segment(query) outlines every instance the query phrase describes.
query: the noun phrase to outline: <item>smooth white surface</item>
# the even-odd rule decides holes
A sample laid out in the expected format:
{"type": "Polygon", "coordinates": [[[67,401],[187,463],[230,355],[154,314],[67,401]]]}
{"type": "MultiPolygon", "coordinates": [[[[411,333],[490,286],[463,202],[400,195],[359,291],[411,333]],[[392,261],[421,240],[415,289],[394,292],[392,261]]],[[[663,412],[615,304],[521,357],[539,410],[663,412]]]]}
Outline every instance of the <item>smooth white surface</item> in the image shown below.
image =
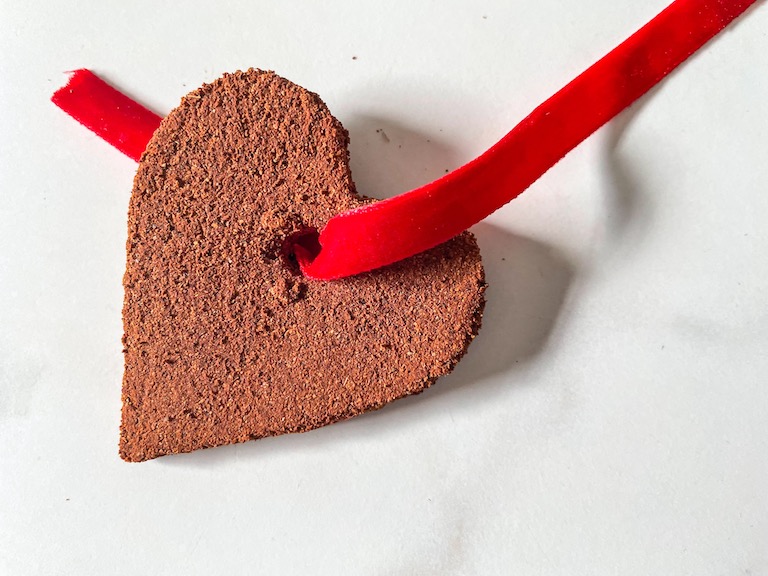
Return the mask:
{"type": "Polygon", "coordinates": [[[693,574],[768,574],[768,5],[761,3],[638,105],[590,139],[517,200],[477,227],[490,285],[484,328],[456,372],[422,395],[326,429],[130,465],[117,458],[122,362],[120,336],[126,211],[135,164],[81,128],[47,100],[72,68],[88,67],[163,114],[188,91],[223,72],[252,66],[270,69],[320,94],[351,133],[353,174],[362,192],[382,198],[426,182],[478,155],[547,96],[658,12],[667,0],[315,2],[59,2],[1,0],[0,13],[0,574],[693,574]]]}

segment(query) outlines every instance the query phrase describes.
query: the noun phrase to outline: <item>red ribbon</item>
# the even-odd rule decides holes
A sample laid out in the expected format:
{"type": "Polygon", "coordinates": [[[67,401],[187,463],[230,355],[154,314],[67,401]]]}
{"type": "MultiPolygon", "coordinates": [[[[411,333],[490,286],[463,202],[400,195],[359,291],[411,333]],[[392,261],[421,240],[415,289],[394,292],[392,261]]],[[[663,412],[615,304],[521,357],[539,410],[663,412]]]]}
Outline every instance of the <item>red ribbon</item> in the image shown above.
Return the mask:
{"type": "MultiPolygon", "coordinates": [[[[634,102],[753,4],[757,0],[675,0],[669,7],[535,110],[500,141],[481,156],[442,178],[410,192],[337,215],[328,222],[319,235],[305,235],[295,241],[294,248],[304,274],[312,279],[329,280],[369,271],[398,261],[438,245],[474,225],[520,194],[571,150],[604,124],[634,102]]],[[[87,70],[78,70],[67,87],[54,94],[53,101],[76,119],[137,161],[159,122],[158,117],[105,84],[87,70]]]]}
{"type": "Polygon", "coordinates": [[[104,140],[134,160],[138,162],[150,139],[161,122],[162,118],[113,88],[87,69],[80,69],[73,72],[67,85],[55,92],[52,98],[53,103],[104,140]]]}

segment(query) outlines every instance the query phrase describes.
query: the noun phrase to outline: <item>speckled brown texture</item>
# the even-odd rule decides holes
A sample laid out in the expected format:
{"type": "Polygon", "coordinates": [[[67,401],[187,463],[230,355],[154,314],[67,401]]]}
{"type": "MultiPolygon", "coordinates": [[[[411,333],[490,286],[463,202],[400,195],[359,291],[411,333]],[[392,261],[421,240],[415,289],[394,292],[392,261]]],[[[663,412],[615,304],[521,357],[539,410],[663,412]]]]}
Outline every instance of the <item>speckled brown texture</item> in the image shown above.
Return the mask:
{"type": "Polygon", "coordinates": [[[320,227],[334,214],[372,200],[357,196],[349,173],[346,131],[315,95],[270,72],[251,70],[230,74],[189,94],[159,127],[140,162],[130,202],[124,310],[125,367],[120,449],[122,459],[133,461],[285,433],[306,431],[371,410],[406,395],[420,392],[454,367],[479,329],[484,301],[484,273],[476,240],[468,232],[428,252],[388,268],[349,279],[327,283],[307,281],[290,269],[280,254],[284,237],[306,227],[320,227]]]}

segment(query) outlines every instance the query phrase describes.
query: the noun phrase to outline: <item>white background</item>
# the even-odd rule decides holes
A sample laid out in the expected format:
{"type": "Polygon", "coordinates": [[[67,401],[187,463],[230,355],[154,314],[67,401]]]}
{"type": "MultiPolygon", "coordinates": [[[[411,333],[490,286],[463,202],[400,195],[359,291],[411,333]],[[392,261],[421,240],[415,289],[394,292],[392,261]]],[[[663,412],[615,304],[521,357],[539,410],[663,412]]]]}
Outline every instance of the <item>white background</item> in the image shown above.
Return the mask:
{"type": "Polygon", "coordinates": [[[426,393],[356,419],[320,430],[135,464],[123,463],[117,453],[122,362],[120,337],[126,212],[135,164],[83,129],[48,101],[69,70],[87,66],[159,113],[167,113],[187,91],[226,72],[250,66],[271,69],[319,94],[350,131],[353,174],[362,193],[384,198],[424,183],[480,154],[544,99],[663,8],[668,0],[286,2],[63,2],[0,0],[0,574],[633,574],[768,575],[768,7],[763,2],[633,108],[583,144],[521,197],[476,227],[490,283],[484,328],[457,370],[426,393]]]}

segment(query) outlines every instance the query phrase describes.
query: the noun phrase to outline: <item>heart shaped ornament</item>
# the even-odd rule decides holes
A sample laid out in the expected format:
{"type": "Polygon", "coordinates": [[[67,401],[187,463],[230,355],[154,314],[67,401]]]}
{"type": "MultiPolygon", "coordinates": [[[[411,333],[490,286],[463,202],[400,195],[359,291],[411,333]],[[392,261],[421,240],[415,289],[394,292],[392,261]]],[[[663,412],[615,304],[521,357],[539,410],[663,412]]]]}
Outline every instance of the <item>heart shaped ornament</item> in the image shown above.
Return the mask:
{"type": "Polygon", "coordinates": [[[288,252],[286,239],[303,230],[318,229],[336,213],[375,201],[356,194],[349,167],[348,135],[318,96],[270,72],[251,70],[227,75],[190,93],[162,122],[141,159],[130,199],[123,317],[125,362],[120,453],[126,461],[142,461],[165,455],[311,429],[355,416],[407,395],[419,393],[455,366],[480,328],[484,299],[484,272],[476,239],[467,232],[429,251],[377,271],[333,282],[310,281],[302,277],[288,252]]]}

